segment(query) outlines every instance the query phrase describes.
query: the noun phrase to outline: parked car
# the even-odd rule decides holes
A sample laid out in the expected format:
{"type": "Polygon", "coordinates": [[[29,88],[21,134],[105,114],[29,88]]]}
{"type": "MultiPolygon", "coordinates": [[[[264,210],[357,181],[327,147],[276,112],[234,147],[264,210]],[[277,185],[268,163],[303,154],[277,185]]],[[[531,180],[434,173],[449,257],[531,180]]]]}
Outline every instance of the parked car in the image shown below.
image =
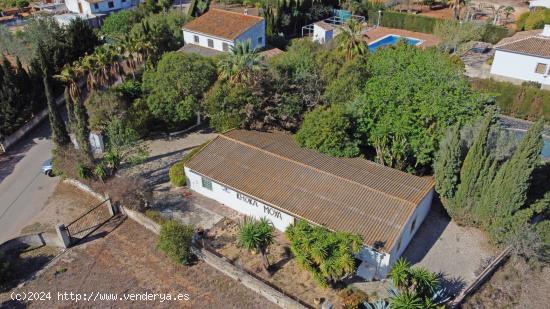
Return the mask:
{"type": "Polygon", "coordinates": [[[42,165],[42,172],[46,175],[50,177],[54,177],[55,176],[53,172],[53,170],[52,159],[47,159],[42,165]]]}

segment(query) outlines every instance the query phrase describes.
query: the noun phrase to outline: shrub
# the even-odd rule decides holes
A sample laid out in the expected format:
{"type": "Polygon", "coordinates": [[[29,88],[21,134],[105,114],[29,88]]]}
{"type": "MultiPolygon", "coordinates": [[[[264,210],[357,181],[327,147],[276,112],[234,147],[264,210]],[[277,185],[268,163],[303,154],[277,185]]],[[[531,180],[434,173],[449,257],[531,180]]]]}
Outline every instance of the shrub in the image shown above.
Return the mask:
{"type": "Polygon", "coordinates": [[[92,170],[87,166],[81,163],[78,163],[76,169],[77,174],[80,179],[87,179],[91,178],[92,174],[92,170]]]}
{"type": "Polygon", "coordinates": [[[8,282],[10,275],[9,269],[10,267],[10,263],[2,252],[0,252],[0,290],[1,292],[3,286],[8,282]]]}
{"type": "Polygon", "coordinates": [[[545,24],[550,24],[550,9],[538,8],[533,11],[524,13],[520,16],[516,22],[517,28],[519,31],[539,29],[543,28],[545,24]]]}
{"type": "Polygon", "coordinates": [[[497,43],[501,40],[506,37],[510,34],[508,29],[504,27],[500,26],[497,26],[489,23],[484,26],[484,27],[481,38],[481,41],[486,42],[493,44],[497,43]]]}
{"type": "Polygon", "coordinates": [[[185,162],[183,161],[179,161],[172,165],[169,170],[169,179],[173,186],[177,187],[181,187],[186,185],[186,177],[184,167],[185,162]]]}
{"type": "Polygon", "coordinates": [[[152,220],[159,224],[162,224],[166,222],[166,219],[163,218],[159,211],[149,209],[145,211],[145,215],[152,220]]]}
{"type": "Polygon", "coordinates": [[[363,291],[353,287],[347,287],[339,292],[339,296],[343,305],[343,308],[348,309],[356,309],[361,308],[362,304],[367,301],[368,295],[363,291]]]}
{"type": "Polygon", "coordinates": [[[546,244],[550,245],[550,220],[546,220],[539,223],[535,226],[537,232],[542,242],[546,244]]]}
{"type": "Polygon", "coordinates": [[[189,225],[185,225],[176,221],[171,220],[162,224],[159,239],[157,244],[158,248],[164,252],[170,259],[177,263],[186,264],[190,263],[192,254],[191,251],[191,243],[194,232],[194,227],[189,225]]]}
{"type": "Polygon", "coordinates": [[[486,79],[474,79],[471,83],[473,88],[494,95],[497,104],[500,108],[502,113],[516,117],[531,120],[535,120],[542,117],[548,121],[550,118],[550,91],[538,89],[534,87],[524,85],[520,86],[507,82],[502,82],[486,79]]]}
{"type": "Polygon", "coordinates": [[[182,158],[182,160],[175,163],[170,167],[169,171],[169,175],[170,181],[174,186],[179,187],[186,185],[186,178],[184,168],[185,163],[188,161],[209,142],[206,142],[197,147],[192,150],[182,158]]]}

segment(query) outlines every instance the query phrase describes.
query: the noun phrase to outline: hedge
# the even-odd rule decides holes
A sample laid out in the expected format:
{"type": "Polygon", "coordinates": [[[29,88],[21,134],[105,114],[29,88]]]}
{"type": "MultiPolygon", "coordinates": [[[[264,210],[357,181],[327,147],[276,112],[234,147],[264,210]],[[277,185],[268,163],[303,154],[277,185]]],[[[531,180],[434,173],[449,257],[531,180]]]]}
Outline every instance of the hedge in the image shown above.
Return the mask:
{"type": "Polygon", "coordinates": [[[189,160],[209,142],[207,142],[195,148],[187,154],[179,161],[175,163],[170,167],[169,172],[169,179],[173,186],[177,187],[186,186],[186,179],[184,167],[185,163],[189,160]]]}
{"type": "Polygon", "coordinates": [[[490,94],[495,96],[496,103],[500,108],[502,113],[508,115],[529,120],[535,120],[542,117],[548,121],[550,118],[550,91],[539,89],[535,87],[526,85],[517,85],[507,82],[501,82],[489,79],[473,79],[471,82],[473,88],[490,94]]]}
{"type": "MultiPolygon", "coordinates": [[[[439,22],[449,22],[445,20],[421,15],[411,14],[389,11],[383,11],[380,26],[391,28],[395,28],[418,32],[433,34],[434,33],[435,25],[439,22]]],[[[483,34],[481,39],[482,41],[494,44],[498,42],[509,35],[509,32],[507,28],[490,24],[485,24],[483,34]]],[[[378,11],[369,11],[368,14],[371,24],[376,25],[378,22],[378,11]]]]}

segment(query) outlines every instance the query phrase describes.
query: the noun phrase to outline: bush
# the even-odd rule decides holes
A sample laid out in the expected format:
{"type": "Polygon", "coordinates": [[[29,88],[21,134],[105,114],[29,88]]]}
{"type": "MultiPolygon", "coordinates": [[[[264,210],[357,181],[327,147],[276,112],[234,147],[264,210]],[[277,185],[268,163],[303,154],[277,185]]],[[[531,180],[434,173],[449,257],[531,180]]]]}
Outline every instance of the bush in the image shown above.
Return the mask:
{"type": "Polygon", "coordinates": [[[185,162],[183,161],[179,161],[172,165],[169,170],[169,179],[173,186],[177,187],[181,187],[186,185],[186,177],[184,167],[185,162]]]}
{"type": "Polygon", "coordinates": [[[10,279],[10,271],[9,273],[10,263],[2,252],[0,252],[0,291],[1,291],[3,287],[10,279]]]}
{"type": "Polygon", "coordinates": [[[167,220],[163,218],[159,211],[149,209],[145,211],[145,215],[156,223],[161,224],[165,223],[167,220]]]}
{"type": "Polygon", "coordinates": [[[473,88],[494,95],[497,104],[500,108],[502,113],[507,115],[530,120],[536,120],[542,117],[547,120],[550,120],[550,91],[538,89],[534,87],[525,85],[520,86],[507,82],[502,82],[486,79],[474,79],[471,83],[473,88]]]}
{"type": "MultiPolygon", "coordinates": [[[[413,31],[433,34],[437,23],[443,21],[440,19],[420,15],[416,15],[389,11],[383,11],[380,25],[385,27],[403,29],[413,31]]],[[[490,24],[486,24],[484,27],[481,38],[482,41],[494,44],[498,42],[509,34],[509,33],[507,28],[490,24]]],[[[373,24],[377,24],[378,18],[378,11],[369,11],[368,14],[373,24]]],[[[447,21],[452,23],[453,21],[447,21]]]]}
{"type": "Polygon", "coordinates": [[[367,301],[368,295],[363,291],[353,287],[347,287],[339,292],[338,294],[345,309],[356,309],[361,308],[362,304],[367,301]]]}
{"type": "Polygon", "coordinates": [[[170,167],[169,172],[169,177],[172,184],[177,187],[186,186],[186,180],[184,168],[185,163],[188,161],[208,143],[208,141],[195,148],[187,154],[179,161],[175,163],[170,167]]]}
{"type": "Polygon", "coordinates": [[[159,239],[157,245],[157,247],[161,250],[171,259],[176,263],[187,264],[191,263],[191,243],[194,232],[194,227],[189,225],[182,224],[176,221],[171,220],[162,224],[159,239]]]}
{"type": "Polygon", "coordinates": [[[518,31],[540,29],[544,28],[544,24],[550,24],[550,9],[538,8],[533,11],[524,13],[520,16],[516,22],[517,27],[518,31]]]}

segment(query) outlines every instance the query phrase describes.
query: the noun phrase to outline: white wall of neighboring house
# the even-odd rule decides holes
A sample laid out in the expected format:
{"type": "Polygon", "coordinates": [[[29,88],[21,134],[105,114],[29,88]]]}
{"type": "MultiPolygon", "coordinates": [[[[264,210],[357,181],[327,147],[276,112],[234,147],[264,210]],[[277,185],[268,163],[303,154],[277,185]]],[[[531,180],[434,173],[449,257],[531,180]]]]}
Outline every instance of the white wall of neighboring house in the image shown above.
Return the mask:
{"type": "Polygon", "coordinates": [[[223,43],[227,43],[229,49],[234,45],[234,41],[219,38],[212,36],[207,35],[200,33],[192,32],[187,30],[183,30],[184,42],[187,44],[192,44],[197,45],[208,48],[212,48],[219,51],[223,51],[223,43]],[[213,47],[209,47],[208,40],[213,40],[213,47]],[[199,39],[198,43],[194,40],[196,35],[199,39]]]}
{"type": "Polygon", "coordinates": [[[532,9],[539,7],[549,8],[550,10],[550,0],[536,0],[532,1],[529,1],[529,8],[532,9]]]}
{"type": "Polygon", "coordinates": [[[532,81],[540,83],[544,86],[550,86],[550,59],[515,53],[499,50],[496,51],[491,69],[491,74],[507,78],[528,81],[532,81]],[[544,74],[540,74],[535,72],[538,63],[546,64],[546,69],[544,74]]]}
{"type": "Polygon", "coordinates": [[[95,3],[91,3],[84,0],[66,0],[65,3],[68,10],[72,12],[90,15],[99,14],[104,14],[114,12],[121,10],[130,8],[135,6],[139,4],[139,0],[106,0],[101,2],[95,3]]]}
{"type": "Polygon", "coordinates": [[[266,38],[265,35],[265,20],[261,21],[240,35],[235,41],[237,42],[251,40],[252,48],[256,49],[260,49],[265,47],[266,38]]]}
{"type": "Polygon", "coordinates": [[[243,33],[233,41],[231,40],[221,38],[212,36],[206,34],[195,32],[184,29],[183,31],[184,41],[187,44],[192,44],[197,45],[208,48],[212,48],[219,51],[224,51],[223,44],[226,43],[229,50],[236,42],[250,40],[253,48],[259,49],[264,47],[266,39],[265,34],[265,21],[261,20],[263,21],[260,22],[243,33]],[[207,42],[211,39],[213,43],[213,47],[209,46],[207,42]],[[195,36],[199,37],[199,42],[195,42],[195,36]]]}
{"type": "Polygon", "coordinates": [[[322,44],[327,43],[331,41],[333,37],[333,30],[327,30],[320,26],[316,24],[314,24],[313,35],[313,40],[322,44]]]}

